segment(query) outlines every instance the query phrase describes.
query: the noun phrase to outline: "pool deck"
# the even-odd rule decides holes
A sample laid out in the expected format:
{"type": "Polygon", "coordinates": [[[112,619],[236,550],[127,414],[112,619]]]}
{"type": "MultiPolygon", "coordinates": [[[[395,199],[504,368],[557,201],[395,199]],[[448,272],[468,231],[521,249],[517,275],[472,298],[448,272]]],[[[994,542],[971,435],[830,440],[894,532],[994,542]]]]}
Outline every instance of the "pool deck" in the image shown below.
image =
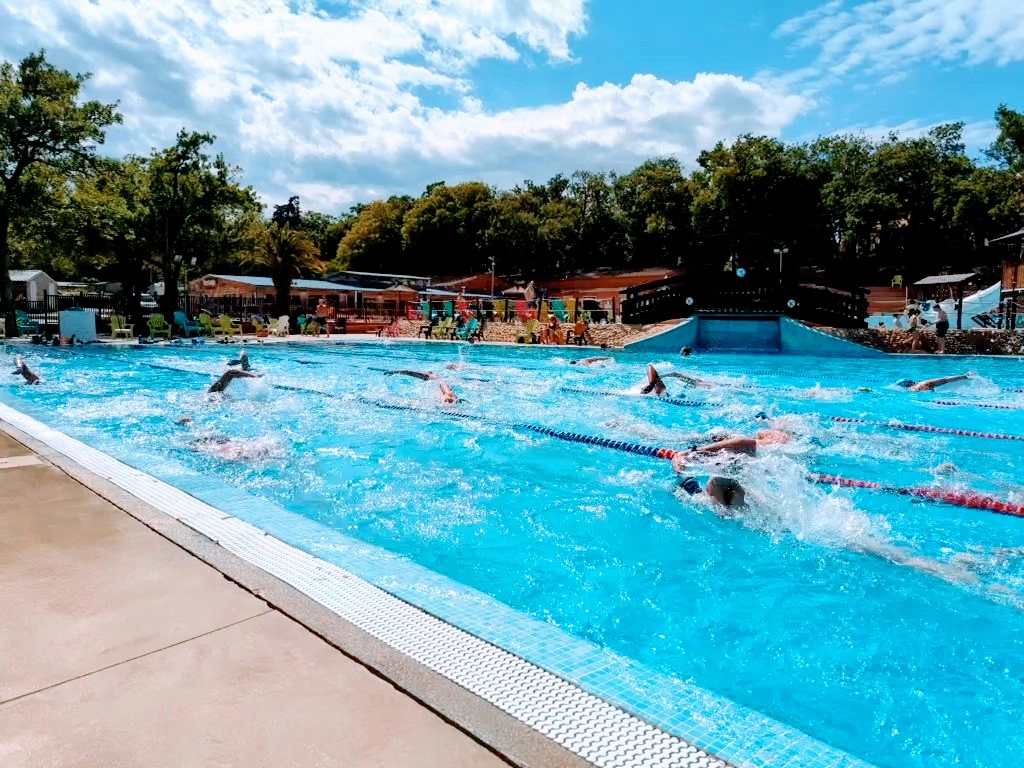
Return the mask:
{"type": "MultiPolygon", "coordinates": [[[[45,455],[0,430],[0,649],[0,764],[8,768],[49,765],[76,766],[423,766],[498,768],[509,762],[259,597],[276,589],[248,590],[174,541],[189,536],[173,529],[177,522],[144,521],[79,482],[45,455]]],[[[579,766],[585,764],[552,743],[514,759],[519,764],[579,766]]]]}

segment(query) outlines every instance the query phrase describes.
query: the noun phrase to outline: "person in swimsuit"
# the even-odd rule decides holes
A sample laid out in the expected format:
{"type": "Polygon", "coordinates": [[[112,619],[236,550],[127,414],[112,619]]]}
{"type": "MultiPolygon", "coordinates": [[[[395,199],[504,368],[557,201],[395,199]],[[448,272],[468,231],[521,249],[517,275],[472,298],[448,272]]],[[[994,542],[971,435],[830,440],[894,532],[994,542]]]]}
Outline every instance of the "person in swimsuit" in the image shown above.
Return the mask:
{"type": "Polygon", "coordinates": [[[570,360],[569,365],[580,365],[589,366],[613,361],[613,357],[591,357],[578,360],[570,360]]]}
{"type": "Polygon", "coordinates": [[[251,371],[251,367],[247,352],[244,348],[240,353],[237,359],[229,361],[228,366],[240,365],[242,370],[247,372],[251,371]]]}
{"type": "Polygon", "coordinates": [[[937,343],[937,354],[945,354],[945,338],[949,328],[948,316],[941,306],[937,304],[936,308],[937,318],[935,326],[936,339],[937,343]]]}
{"type": "Polygon", "coordinates": [[[400,370],[384,371],[384,376],[397,375],[405,375],[427,381],[438,381],[441,393],[442,401],[448,404],[452,404],[457,403],[459,399],[454,391],[449,384],[435,374],[429,372],[424,372],[404,369],[400,370]]]}
{"type": "Polygon", "coordinates": [[[25,380],[28,385],[41,384],[41,378],[28,367],[21,355],[15,356],[15,370],[12,375],[21,375],[25,380]]]}
{"type": "Polygon", "coordinates": [[[896,382],[897,386],[903,387],[912,391],[932,391],[938,387],[948,384],[970,379],[970,374],[963,374],[951,376],[925,380],[919,382],[911,379],[903,379],[896,382]]]}
{"type": "Polygon", "coordinates": [[[229,369],[208,389],[208,393],[220,393],[224,392],[233,380],[239,378],[259,378],[259,376],[248,371],[236,369],[229,369]]]}
{"type": "Polygon", "coordinates": [[[921,342],[919,333],[920,313],[919,309],[913,308],[908,310],[909,326],[909,330],[912,338],[911,351],[917,351],[920,347],[921,342]]]}
{"type": "Polygon", "coordinates": [[[667,390],[664,383],[663,378],[676,378],[691,386],[695,387],[712,388],[711,384],[705,381],[681,373],[673,372],[666,374],[662,377],[654,367],[649,364],[647,370],[648,378],[648,382],[641,390],[641,394],[647,395],[653,393],[659,396],[667,394],[667,390]]]}

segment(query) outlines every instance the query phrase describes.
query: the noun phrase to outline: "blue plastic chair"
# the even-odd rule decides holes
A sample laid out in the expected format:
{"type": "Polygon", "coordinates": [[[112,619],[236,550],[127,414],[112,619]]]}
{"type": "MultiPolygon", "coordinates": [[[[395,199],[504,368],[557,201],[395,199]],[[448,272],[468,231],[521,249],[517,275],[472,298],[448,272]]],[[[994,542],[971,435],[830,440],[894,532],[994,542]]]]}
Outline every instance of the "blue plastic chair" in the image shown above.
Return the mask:
{"type": "Polygon", "coordinates": [[[201,332],[201,328],[197,321],[187,319],[186,314],[182,311],[175,311],[173,318],[174,324],[179,326],[183,329],[183,333],[185,337],[192,335],[198,336],[201,332]]]}

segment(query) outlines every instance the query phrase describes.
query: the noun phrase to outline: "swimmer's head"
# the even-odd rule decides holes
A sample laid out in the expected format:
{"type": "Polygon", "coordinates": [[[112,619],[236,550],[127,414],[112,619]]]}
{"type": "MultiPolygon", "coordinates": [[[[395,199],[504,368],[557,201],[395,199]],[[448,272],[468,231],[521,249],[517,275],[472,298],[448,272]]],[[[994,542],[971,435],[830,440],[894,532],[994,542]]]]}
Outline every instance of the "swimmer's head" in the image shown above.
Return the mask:
{"type": "Polygon", "coordinates": [[[175,424],[183,426],[188,426],[193,423],[193,419],[189,416],[183,416],[175,421],[175,424]]]}
{"type": "Polygon", "coordinates": [[[579,361],[575,360],[570,360],[569,363],[571,365],[577,365],[579,361]]]}
{"type": "Polygon", "coordinates": [[[717,501],[727,508],[745,506],[745,492],[742,486],[735,480],[731,478],[719,477],[713,477],[709,482],[707,488],[708,493],[717,501]]]}
{"type": "Polygon", "coordinates": [[[684,346],[679,353],[684,357],[689,357],[692,353],[692,348],[688,346],[684,346]]]}
{"type": "Polygon", "coordinates": [[[916,382],[911,379],[902,379],[898,381],[897,380],[896,385],[903,388],[909,388],[913,386],[916,382]]]}
{"type": "Polygon", "coordinates": [[[755,414],[754,418],[758,420],[769,420],[770,417],[763,411],[761,411],[755,414]]]}
{"type": "Polygon", "coordinates": [[[679,487],[685,491],[688,495],[695,495],[701,492],[703,488],[700,482],[693,476],[684,478],[679,484],[679,487]]]}

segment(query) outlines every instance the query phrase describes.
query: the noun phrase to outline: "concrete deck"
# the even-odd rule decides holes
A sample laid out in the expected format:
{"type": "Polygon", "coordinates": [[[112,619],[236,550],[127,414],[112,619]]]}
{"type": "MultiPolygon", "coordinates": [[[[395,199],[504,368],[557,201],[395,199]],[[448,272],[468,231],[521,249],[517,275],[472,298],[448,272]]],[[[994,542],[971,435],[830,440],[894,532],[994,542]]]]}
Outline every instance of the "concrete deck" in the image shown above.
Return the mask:
{"type": "Polygon", "coordinates": [[[6,768],[46,766],[339,766],[352,767],[438,766],[496,768],[507,763],[473,739],[269,605],[0,431],[0,764],[6,768]]]}

